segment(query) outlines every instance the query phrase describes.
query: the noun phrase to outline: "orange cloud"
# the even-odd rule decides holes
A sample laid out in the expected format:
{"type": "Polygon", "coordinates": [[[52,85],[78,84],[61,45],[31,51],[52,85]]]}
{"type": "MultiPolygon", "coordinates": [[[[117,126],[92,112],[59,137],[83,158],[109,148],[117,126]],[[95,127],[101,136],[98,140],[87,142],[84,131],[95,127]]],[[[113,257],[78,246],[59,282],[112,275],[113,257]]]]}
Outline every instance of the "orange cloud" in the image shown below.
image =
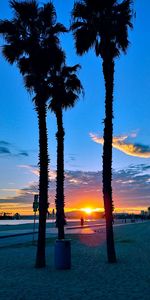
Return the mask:
{"type": "MultiPolygon", "coordinates": [[[[113,137],[113,148],[117,149],[126,154],[132,156],[144,158],[150,158],[150,146],[139,144],[141,143],[133,143],[126,141],[130,138],[128,137],[132,138],[137,136],[135,135],[131,135],[129,136],[125,135],[123,136],[113,137]]],[[[104,142],[103,138],[98,136],[98,135],[91,133],[90,134],[91,139],[95,142],[103,145],[104,142]]]]}

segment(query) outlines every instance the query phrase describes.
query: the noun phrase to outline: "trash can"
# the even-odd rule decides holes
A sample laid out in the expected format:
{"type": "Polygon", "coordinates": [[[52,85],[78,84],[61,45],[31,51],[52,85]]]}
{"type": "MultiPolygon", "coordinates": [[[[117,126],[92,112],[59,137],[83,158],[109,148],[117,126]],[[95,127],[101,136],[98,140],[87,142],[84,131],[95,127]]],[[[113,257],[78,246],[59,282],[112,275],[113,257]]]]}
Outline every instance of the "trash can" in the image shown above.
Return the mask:
{"type": "Polygon", "coordinates": [[[55,243],[55,265],[56,269],[61,269],[63,270],[72,268],[71,267],[71,240],[56,240],[55,243]]]}

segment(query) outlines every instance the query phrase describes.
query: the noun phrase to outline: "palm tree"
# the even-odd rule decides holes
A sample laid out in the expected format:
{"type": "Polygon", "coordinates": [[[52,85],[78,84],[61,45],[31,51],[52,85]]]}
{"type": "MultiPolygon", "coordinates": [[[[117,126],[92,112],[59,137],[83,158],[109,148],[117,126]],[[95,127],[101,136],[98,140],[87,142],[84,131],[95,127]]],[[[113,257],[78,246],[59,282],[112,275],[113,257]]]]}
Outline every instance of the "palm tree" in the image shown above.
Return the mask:
{"type": "Polygon", "coordinates": [[[58,68],[61,62],[64,58],[64,55],[60,48],[58,34],[66,31],[63,25],[56,23],[56,12],[52,2],[42,5],[44,6],[39,8],[36,0],[25,1],[21,2],[13,0],[9,2],[14,14],[14,18],[10,21],[8,20],[0,21],[0,34],[4,37],[5,43],[3,47],[3,54],[4,56],[10,64],[16,63],[24,80],[25,86],[29,92],[33,94],[33,100],[38,119],[39,137],[39,216],[39,226],[37,250],[36,261],[36,267],[40,268],[45,266],[45,246],[46,224],[46,217],[48,202],[48,148],[47,144],[46,107],[49,94],[48,88],[46,82],[50,77],[51,69],[58,68]]]}
{"type": "Polygon", "coordinates": [[[63,63],[58,71],[54,71],[52,78],[51,76],[50,85],[51,90],[50,103],[49,108],[55,113],[57,122],[57,128],[58,130],[56,134],[57,144],[57,167],[56,190],[56,200],[55,198],[56,206],[56,225],[58,228],[58,239],[65,239],[64,230],[64,226],[66,222],[65,218],[64,207],[64,148],[64,139],[65,133],[63,123],[63,109],[67,109],[73,107],[78,99],[80,94],[83,90],[81,83],[76,74],[77,70],[81,67],[78,65],[71,67],[67,66],[63,63]]]}
{"type": "Polygon", "coordinates": [[[113,102],[114,80],[114,72],[115,58],[119,57],[122,50],[125,54],[129,44],[128,37],[128,27],[132,28],[132,24],[131,20],[133,15],[132,4],[133,0],[123,0],[120,4],[119,0],[80,0],[75,2],[72,14],[72,24],[71,28],[74,36],[77,54],[82,55],[90,49],[94,48],[97,57],[101,57],[103,61],[103,71],[105,83],[106,96],[105,97],[105,108],[104,131],[103,162],[103,194],[105,211],[106,221],[106,230],[107,248],[108,262],[112,263],[116,262],[116,257],[114,243],[112,222],[113,220],[113,209],[112,188],[111,184],[112,180],[112,155],[113,119],[113,102]]]}

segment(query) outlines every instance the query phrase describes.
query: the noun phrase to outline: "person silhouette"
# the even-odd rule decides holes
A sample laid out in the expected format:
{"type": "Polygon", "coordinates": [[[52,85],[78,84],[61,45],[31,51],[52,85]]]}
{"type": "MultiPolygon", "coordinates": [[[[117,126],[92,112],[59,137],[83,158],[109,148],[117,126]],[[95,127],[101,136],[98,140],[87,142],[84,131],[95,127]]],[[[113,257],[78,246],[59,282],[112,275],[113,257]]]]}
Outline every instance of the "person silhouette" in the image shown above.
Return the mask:
{"type": "Polygon", "coordinates": [[[81,226],[85,225],[84,224],[84,220],[83,217],[81,217],[80,222],[81,222],[81,226]]]}

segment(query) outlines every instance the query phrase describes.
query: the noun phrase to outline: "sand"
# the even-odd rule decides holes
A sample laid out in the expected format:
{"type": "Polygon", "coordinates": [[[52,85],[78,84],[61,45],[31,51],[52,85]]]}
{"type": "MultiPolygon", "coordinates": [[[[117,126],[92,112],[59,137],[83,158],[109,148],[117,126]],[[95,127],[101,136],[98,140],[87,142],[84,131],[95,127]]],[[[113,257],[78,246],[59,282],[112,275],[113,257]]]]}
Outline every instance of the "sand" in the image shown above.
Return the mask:
{"type": "Polygon", "coordinates": [[[47,267],[44,269],[35,269],[34,266],[36,250],[35,246],[28,242],[23,244],[0,248],[0,299],[22,300],[30,300],[34,299],[39,300],[47,299],[60,300],[66,299],[77,300],[79,299],[96,300],[100,299],[111,300],[137,299],[150,300],[150,222],[145,223],[133,224],[126,226],[121,226],[115,227],[115,238],[118,263],[111,265],[107,263],[106,252],[105,235],[104,228],[101,228],[99,232],[93,234],[77,235],[68,236],[72,238],[72,266],[71,270],[63,271],[55,270],[54,263],[54,237],[48,240],[46,252],[47,260],[47,267]]]}

